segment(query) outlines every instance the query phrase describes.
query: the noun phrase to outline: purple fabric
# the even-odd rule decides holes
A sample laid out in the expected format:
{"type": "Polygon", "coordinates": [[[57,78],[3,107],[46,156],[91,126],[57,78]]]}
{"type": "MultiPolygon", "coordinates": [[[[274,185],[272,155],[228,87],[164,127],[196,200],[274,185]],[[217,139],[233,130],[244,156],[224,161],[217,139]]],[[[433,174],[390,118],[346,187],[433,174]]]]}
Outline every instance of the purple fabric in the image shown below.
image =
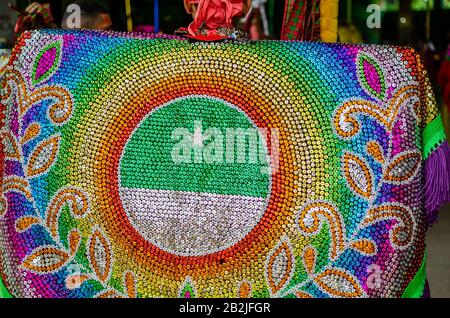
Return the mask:
{"type": "Polygon", "coordinates": [[[425,189],[424,193],[425,197],[425,206],[428,225],[432,225],[437,219],[438,211],[445,203],[450,202],[450,147],[446,140],[425,160],[425,189]]]}
{"type": "Polygon", "coordinates": [[[422,296],[422,298],[431,298],[430,288],[429,285],[428,280],[426,280],[423,293],[422,296]]]}

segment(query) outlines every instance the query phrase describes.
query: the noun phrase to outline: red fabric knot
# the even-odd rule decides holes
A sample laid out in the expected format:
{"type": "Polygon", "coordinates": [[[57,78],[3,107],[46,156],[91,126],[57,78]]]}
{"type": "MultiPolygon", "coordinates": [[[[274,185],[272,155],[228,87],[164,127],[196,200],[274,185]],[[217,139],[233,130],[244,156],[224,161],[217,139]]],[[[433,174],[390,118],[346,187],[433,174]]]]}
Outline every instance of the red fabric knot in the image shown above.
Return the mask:
{"type": "Polygon", "coordinates": [[[241,16],[243,11],[243,0],[190,0],[189,3],[198,4],[198,8],[193,21],[189,26],[188,31],[191,36],[196,36],[199,34],[200,30],[204,32],[206,31],[206,35],[217,35],[217,28],[233,28],[233,18],[241,16]]]}

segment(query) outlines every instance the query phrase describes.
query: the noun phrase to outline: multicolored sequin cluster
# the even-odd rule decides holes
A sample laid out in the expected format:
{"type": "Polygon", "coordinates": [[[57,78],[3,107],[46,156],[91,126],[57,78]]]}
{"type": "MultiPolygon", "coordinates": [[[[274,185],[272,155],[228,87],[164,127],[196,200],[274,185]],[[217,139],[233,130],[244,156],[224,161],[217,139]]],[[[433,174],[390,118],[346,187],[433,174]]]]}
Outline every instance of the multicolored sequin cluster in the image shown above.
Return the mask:
{"type": "Polygon", "coordinates": [[[397,47],[268,41],[252,42],[193,43],[181,38],[149,37],[86,31],[36,31],[24,34],[12,54],[1,88],[3,156],[2,163],[3,178],[0,216],[1,276],[12,296],[21,297],[400,297],[423,263],[426,226],[421,192],[423,187],[422,164],[426,156],[422,146],[422,129],[438,117],[428,80],[417,54],[411,49],[397,47]],[[178,127],[191,133],[195,145],[195,131],[238,129],[262,129],[278,132],[276,149],[269,137],[261,142],[269,158],[276,158],[278,167],[265,174],[260,167],[273,168],[273,162],[207,162],[203,160],[175,163],[172,156],[178,127]]]}

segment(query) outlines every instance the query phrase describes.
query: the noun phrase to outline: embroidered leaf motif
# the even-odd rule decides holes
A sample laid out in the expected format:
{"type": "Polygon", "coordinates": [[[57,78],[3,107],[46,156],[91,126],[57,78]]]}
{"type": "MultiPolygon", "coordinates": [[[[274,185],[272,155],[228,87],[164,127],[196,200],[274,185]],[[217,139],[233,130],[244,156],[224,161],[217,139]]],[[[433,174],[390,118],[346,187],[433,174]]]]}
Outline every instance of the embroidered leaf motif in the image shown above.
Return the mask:
{"type": "Polygon", "coordinates": [[[21,177],[12,176],[10,177],[6,177],[3,179],[1,191],[3,192],[0,198],[0,217],[2,217],[6,214],[8,205],[7,201],[4,196],[7,192],[15,192],[24,195],[27,199],[31,199],[32,197],[31,193],[28,189],[29,184],[27,180],[21,177]]]}
{"type": "Polygon", "coordinates": [[[362,239],[351,243],[351,247],[359,252],[364,255],[370,256],[375,255],[377,250],[376,245],[372,240],[366,239],[362,239]]]}
{"type": "Polygon", "coordinates": [[[406,182],[411,181],[417,173],[421,163],[422,158],[420,153],[416,151],[406,151],[408,152],[403,152],[394,157],[394,159],[389,164],[384,176],[384,180],[395,183],[402,182],[406,182]]]}
{"type": "Polygon", "coordinates": [[[278,244],[273,251],[269,256],[267,262],[267,278],[272,294],[276,294],[284,288],[290,280],[293,273],[294,260],[293,259],[293,252],[287,240],[287,238],[283,238],[278,244]]]}
{"type": "Polygon", "coordinates": [[[57,135],[40,143],[36,148],[31,155],[27,168],[27,175],[30,177],[35,177],[44,173],[47,172],[56,160],[59,147],[59,142],[61,136],[57,135]]]}
{"type": "Polygon", "coordinates": [[[391,229],[390,236],[391,241],[394,247],[399,248],[407,247],[411,242],[414,235],[415,227],[416,225],[411,211],[405,206],[395,203],[388,203],[370,209],[367,213],[360,227],[366,227],[378,223],[378,222],[387,220],[392,221],[396,221],[394,225],[391,229]]]}
{"type": "Polygon", "coordinates": [[[322,273],[315,278],[315,281],[319,288],[328,294],[335,297],[361,297],[363,294],[363,290],[359,285],[356,278],[352,275],[342,270],[338,269],[327,269],[322,273]]]}
{"type": "Polygon", "coordinates": [[[21,106],[20,111],[21,115],[25,114],[31,107],[37,103],[47,100],[52,102],[48,109],[48,114],[49,118],[53,123],[57,125],[61,125],[65,123],[71,117],[73,109],[73,100],[72,96],[69,91],[64,88],[57,85],[47,85],[33,91],[27,99],[25,103],[21,106]]]}
{"type": "Polygon", "coordinates": [[[0,197],[0,218],[4,216],[6,214],[7,208],[7,202],[3,196],[2,194],[0,197]]]}
{"type": "Polygon", "coordinates": [[[89,279],[89,278],[87,275],[83,274],[73,274],[75,275],[70,275],[66,277],[65,283],[66,287],[70,290],[73,290],[81,287],[83,283],[89,279]]]}
{"type": "Polygon", "coordinates": [[[306,292],[302,291],[297,291],[296,293],[295,291],[295,296],[298,298],[305,298],[305,299],[309,298],[313,298],[312,295],[306,292]]]}
{"type": "Polygon", "coordinates": [[[246,281],[244,281],[240,284],[238,297],[241,298],[251,298],[252,296],[252,290],[251,285],[246,281]]]}
{"type": "Polygon", "coordinates": [[[336,111],[333,120],[334,126],[338,135],[342,138],[348,140],[352,138],[361,131],[361,127],[362,123],[360,122],[361,116],[368,116],[376,120],[389,130],[391,130],[393,122],[389,116],[389,112],[385,108],[374,102],[368,100],[356,99],[350,99],[342,104],[336,111]]]}
{"type": "Polygon", "coordinates": [[[69,120],[72,114],[74,101],[70,93],[65,89],[61,87],[57,86],[53,86],[46,89],[48,92],[48,97],[54,100],[56,102],[49,107],[48,113],[49,117],[52,122],[58,125],[62,125],[69,120]]]}
{"type": "Polygon", "coordinates": [[[28,142],[37,137],[40,133],[41,129],[40,125],[36,123],[33,123],[29,126],[28,126],[21,140],[21,143],[24,144],[28,142]]]}
{"type": "Polygon", "coordinates": [[[123,284],[125,288],[127,294],[129,298],[137,298],[136,281],[133,273],[129,272],[126,272],[124,275],[124,280],[123,284]]]}
{"type": "Polygon", "coordinates": [[[195,298],[196,296],[196,292],[191,279],[190,277],[187,277],[184,283],[183,284],[181,289],[179,293],[179,298],[195,298]]]}
{"type": "Polygon", "coordinates": [[[314,271],[316,263],[316,250],[313,248],[309,246],[305,248],[305,250],[303,254],[303,262],[306,270],[308,274],[312,274],[314,271]]]}
{"type": "Polygon", "coordinates": [[[11,159],[20,160],[21,157],[18,145],[16,140],[14,136],[9,132],[2,132],[0,135],[4,146],[3,150],[5,158],[7,159],[11,159]]]}
{"type": "Polygon", "coordinates": [[[112,253],[109,242],[103,234],[98,229],[94,229],[93,233],[88,243],[88,250],[90,263],[93,270],[100,281],[104,282],[108,281],[111,272],[112,264],[112,253]]]}
{"type": "Polygon", "coordinates": [[[328,223],[330,238],[331,239],[329,256],[332,261],[336,260],[342,253],[345,247],[345,226],[341,216],[337,208],[332,204],[326,201],[322,201],[318,201],[308,202],[305,206],[300,209],[300,214],[297,222],[300,232],[308,236],[319,234],[318,233],[324,222],[328,223]]]}
{"type": "Polygon", "coordinates": [[[49,79],[56,71],[59,65],[61,58],[61,41],[57,41],[42,49],[38,54],[34,63],[32,78],[32,84],[35,85],[39,84],[49,79]]]}
{"type": "Polygon", "coordinates": [[[369,155],[373,158],[379,163],[383,164],[385,160],[384,157],[384,153],[379,143],[375,141],[371,141],[367,143],[366,148],[369,155]]]}
{"type": "Polygon", "coordinates": [[[77,251],[81,241],[81,236],[79,231],[75,229],[71,231],[68,236],[68,241],[69,245],[70,255],[75,255],[77,251]]]}
{"type": "Polygon", "coordinates": [[[54,272],[62,268],[66,263],[69,259],[69,255],[67,253],[52,246],[42,246],[32,251],[30,255],[26,257],[21,266],[26,269],[39,274],[44,274],[54,272]]]}
{"type": "Polygon", "coordinates": [[[60,212],[64,205],[68,204],[71,212],[74,217],[78,218],[83,217],[89,210],[89,204],[88,200],[83,192],[77,189],[73,188],[65,188],[56,193],[48,207],[46,214],[46,224],[49,230],[51,235],[56,238],[58,234],[58,221],[60,212]]]}
{"type": "Polygon", "coordinates": [[[366,160],[356,155],[349,153],[344,153],[342,160],[342,167],[343,173],[345,177],[350,188],[357,194],[362,197],[366,199],[370,199],[373,189],[372,182],[373,184],[372,172],[366,160]]]}
{"type": "Polygon", "coordinates": [[[378,62],[375,58],[371,57],[366,54],[359,54],[357,59],[358,63],[358,78],[361,84],[366,93],[379,101],[383,101],[385,97],[386,91],[386,87],[384,75],[380,66],[378,62]]]}
{"type": "Polygon", "coordinates": [[[101,292],[100,293],[94,296],[94,298],[122,298],[124,297],[117,292],[118,291],[112,290],[109,290],[101,292]]]}
{"type": "Polygon", "coordinates": [[[15,225],[16,229],[17,232],[21,233],[26,231],[34,225],[41,223],[40,222],[40,218],[32,216],[27,216],[29,217],[23,217],[17,220],[15,225]]]}
{"type": "Polygon", "coordinates": [[[2,187],[3,193],[12,192],[16,192],[24,195],[28,198],[26,199],[30,199],[33,197],[28,189],[29,184],[27,180],[23,178],[15,176],[11,176],[13,177],[8,177],[3,180],[3,184],[2,187]]]}

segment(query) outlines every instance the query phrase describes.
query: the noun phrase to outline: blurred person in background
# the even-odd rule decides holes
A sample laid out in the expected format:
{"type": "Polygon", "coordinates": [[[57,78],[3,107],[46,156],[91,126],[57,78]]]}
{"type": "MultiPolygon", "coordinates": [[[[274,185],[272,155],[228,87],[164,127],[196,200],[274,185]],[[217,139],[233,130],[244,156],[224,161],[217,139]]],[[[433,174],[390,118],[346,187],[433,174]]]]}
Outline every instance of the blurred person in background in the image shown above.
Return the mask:
{"type": "Polygon", "coordinates": [[[253,0],[250,9],[245,17],[240,20],[240,26],[248,35],[250,40],[262,40],[270,38],[269,24],[267,14],[265,9],[265,5],[268,0],[253,0]]]}
{"type": "Polygon", "coordinates": [[[187,13],[192,15],[194,21],[186,28],[182,28],[176,31],[176,34],[182,35],[199,40],[209,41],[222,40],[228,38],[247,38],[247,34],[238,28],[239,20],[246,16],[252,5],[252,0],[184,0],[184,5],[187,13]]]}
{"type": "MultiPolygon", "coordinates": [[[[112,30],[112,21],[109,12],[101,5],[95,1],[81,0],[72,3],[68,5],[64,13],[61,23],[61,28],[66,29],[82,29],[107,30],[112,30]],[[78,25],[71,23],[71,20],[77,20],[79,21],[78,25]],[[74,14],[80,14],[79,19],[74,19],[74,14]]],[[[23,12],[19,10],[19,16],[15,28],[15,33],[19,36],[24,30],[29,30],[47,28],[57,28],[58,26],[54,20],[49,3],[44,3],[32,2],[23,12]]]]}
{"type": "MultiPolygon", "coordinates": [[[[80,29],[90,29],[108,31],[112,30],[112,21],[109,12],[101,5],[94,1],[82,0],[73,3],[66,8],[68,8],[72,5],[78,5],[81,11],[81,21],[80,29]]],[[[68,23],[73,13],[66,9],[62,19],[61,26],[64,29],[68,29],[72,28],[68,23]]]]}
{"type": "Polygon", "coordinates": [[[17,11],[19,15],[14,30],[15,34],[19,35],[27,30],[31,30],[45,28],[57,28],[57,26],[52,15],[49,3],[42,3],[34,2],[26,7],[25,11],[21,11],[14,7],[10,7],[17,11]]]}
{"type": "Polygon", "coordinates": [[[442,98],[444,103],[447,107],[448,112],[450,112],[450,43],[449,43],[441,64],[437,78],[437,83],[440,87],[442,91],[442,98]]]}

